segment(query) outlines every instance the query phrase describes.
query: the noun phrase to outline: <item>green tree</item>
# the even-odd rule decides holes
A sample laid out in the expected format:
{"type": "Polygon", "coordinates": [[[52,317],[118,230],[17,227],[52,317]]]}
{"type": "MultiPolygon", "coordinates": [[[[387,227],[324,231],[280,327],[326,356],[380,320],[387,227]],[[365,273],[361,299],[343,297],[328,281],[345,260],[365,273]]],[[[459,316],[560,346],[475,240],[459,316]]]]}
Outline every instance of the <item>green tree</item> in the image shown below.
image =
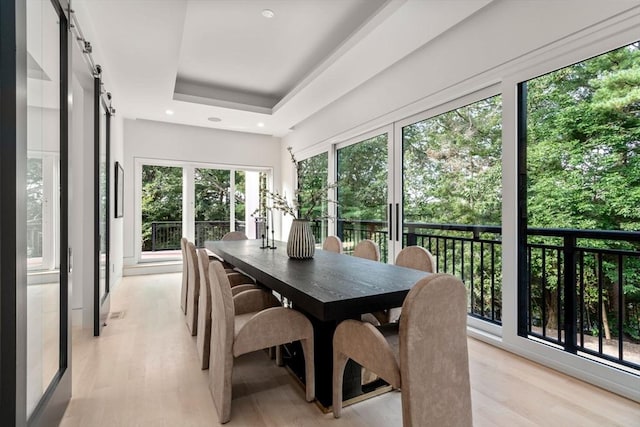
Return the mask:
{"type": "Polygon", "coordinates": [[[175,227],[171,229],[170,248],[180,247],[179,242],[182,235],[181,225],[182,217],[182,168],[150,165],[144,165],[142,169],[142,198],[141,202],[142,218],[142,251],[148,251],[152,250],[152,223],[164,221],[179,223],[176,232],[175,227]]]}
{"type": "MultiPolygon", "coordinates": [[[[613,230],[637,230],[640,225],[640,52],[636,43],[537,78],[527,82],[527,197],[528,223],[529,227],[613,230]]],[[[625,332],[640,339],[640,329],[637,305],[640,301],[638,278],[640,263],[639,257],[624,257],[623,267],[616,256],[599,255],[585,258],[583,295],[587,311],[582,328],[597,330],[609,323],[609,315],[616,323],[623,319],[625,332]],[[604,278],[603,305],[604,318],[598,320],[598,265],[602,265],[604,278]],[[617,313],[617,298],[624,298],[624,313],[617,313]],[[619,268],[624,268],[623,283],[619,283],[619,268]],[[624,295],[618,295],[621,286],[624,295]]],[[[543,263],[540,252],[533,252],[531,260],[531,280],[533,309],[539,314],[545,306],[547,313],[547,327],[557,328],[559,285],[555,279],[560,265],[556,261],[543,263]]],[[[594,240],[579,242],[585,247],[639,251],[639,242],[594,240]]],[[[560,245],[557,239],[530,238],[531,242],[560,245]]]]}

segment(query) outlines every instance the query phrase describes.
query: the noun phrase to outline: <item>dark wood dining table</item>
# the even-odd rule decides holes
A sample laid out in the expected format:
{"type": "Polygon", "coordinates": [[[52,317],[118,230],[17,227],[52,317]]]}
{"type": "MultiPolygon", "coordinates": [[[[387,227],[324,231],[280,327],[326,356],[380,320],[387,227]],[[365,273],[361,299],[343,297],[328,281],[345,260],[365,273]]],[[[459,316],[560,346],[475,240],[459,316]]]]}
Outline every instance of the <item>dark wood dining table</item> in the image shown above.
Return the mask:
{"type": "MultiPolygon", "coordinates": [[[[291,302],[294,308],[306,314],[314,326],[316,399],[326,408],[331,407],[332,391],[332,344],[333,334],[338,323],[346,319],[359,319],[362,314],[401,306],[407,293],[418,280],[430,273],[317,249],[312,259],[300,260],[288,258],[286,251],[286,242],[275,241],[276,249],[262,249],[262,240],[244,240],[240,241],[205,241],[205,247],[222,259],[255,278],[259,283],[273,290],[291,302]]],[[[343,394],[345,401],[362,393],[360,367],[354,363],[350,363],[345,371],[343,394]]]]}

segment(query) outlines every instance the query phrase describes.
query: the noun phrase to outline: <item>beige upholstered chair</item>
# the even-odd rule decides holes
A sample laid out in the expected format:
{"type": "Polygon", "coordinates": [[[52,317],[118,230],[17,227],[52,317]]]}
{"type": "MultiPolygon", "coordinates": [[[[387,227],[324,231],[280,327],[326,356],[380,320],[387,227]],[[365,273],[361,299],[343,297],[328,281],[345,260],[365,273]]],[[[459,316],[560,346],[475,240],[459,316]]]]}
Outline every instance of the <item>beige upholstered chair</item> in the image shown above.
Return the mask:
{"type": "Polygon", "coordinates": [[[198,303],[200,291],[200,278],[199,273],[198,260],[195,245],[191,242],[187,242],[186,247],[188,274],[188,279],[186,305],[186,320],[187,326],[193,337],[197,334],[198,310],[198,303]]]}
{"type": "MultiPolygon", "coordinates": [[[[197,249],[200,283],[200,290],[198,306],[198,317],[196,345],[201,364],[201,369],[208,369],[209,365],[211,328],[211,289],[209,273],[209,256],[205,249],[197,249]]],[[[232,287],[232,294],[235,295],[241,291],[259,288],[248,277],[239,273],[233,272],[226,275],[229,280],[232,287]]],[[[216,278],[215,286],[219,286],[216,278]]]]}
{"type": "Polygon", "coordinates": [[[392,324],[377,328],[370,324],[353,320],[343,321],[336,329],[333,341],[333,411],[335,417],[340,417],[342,406],[342,386],[344,370],[347,360],[351,359],[374,372],[394,387],[401,389],[403,426],[425,427],[434,426],[472,426],[472,410],[470,390],[466,324],[467,318],[466,291],[462,282],[453,276],[446,274],[434,274],[419,280],[406,297],[398,332],[391,331],[392,324]]]}
{"type": "MultiPolygon", "coordinates": [[[[240,231],[231,231],[223,235],[221,239],[223,241],[231,241],[248,240],[247,236],[244,232],[240,231]]],[[[217,259],[221,261],[228,273],[234,270],[235,266],[227,262],[216,256],[212,259],[217,259]]]]}
{"type": "Polygon", "coordinates": [[[329,251],[337,253],[342,253],[343,251],[342,242],[339,237],[335,236],[328,236],[325,240],[323,244],[323,250],[329,251]]]}
{"type": "Polygon", "coordinates": [[[230,421],[232,393],[232,374],[234,357],[247,353],[299,340],[302,345],[305,361],[306,387],[306,401],[314,400],[315,392],[313,329],[310,321],[301,313],[292,309],[279,306],[279,302],[272,294],[259,290],[249,290],[232,296],[231,288],[223,267],[219,262],[213,261],[209,267],[210,280],[212,284],[212,315],[211,348],[209,376],[210,388],[220,424],[230,421]],[[213,286],[215,274],[221,286],[213,286]],[[271,308],[263,309],[267,304],[272,304],[271,308]]]}
{"type": "Polygon", "coordinates": [[[181,246],[183,266],[182,267],[182,275],[181,296],[180,305],[182,310],[186,315],[186,306],[188,283],[188,263],[187,259],[186,246],[188,241],[186,237],[182,237],[180,242],[181,246]]]}
{"type": "Polygon", "coordinates": [[[371,240],[367,239],[359,242],[354,249],[353,255],[357,257],[363,258],[375,261],[380,261],[380,250],[378,244],[371,240]]]}
{"type": "Polygon", "coordinates": [[[228,232],[222,236],[221,240],[224,241],[244,240],[248,239],[247,235],[243,232],[239,231],[230,231],[232,232],[228,232]]]}
{"type": "Polygon", "coordinates": [[[418,246],[407,246],[401,250],[396,258],[395,265],[406,267],[432,273],[435,273],[435,259],[431,253],[425,248],[418,246]]]}
{"type": "MultiPolygon", "coordinates": [[[[395,265],[410,268],[427,272],[434,273],[436,265],[434,256],[425,248],[418,246],[409,246],[402,249],[396,258],[395,265]]],[[[398,321],[401,314],[401,308],[393,308],[382,312],[374,313],[374,315],[381,324],[398,321]]]]}

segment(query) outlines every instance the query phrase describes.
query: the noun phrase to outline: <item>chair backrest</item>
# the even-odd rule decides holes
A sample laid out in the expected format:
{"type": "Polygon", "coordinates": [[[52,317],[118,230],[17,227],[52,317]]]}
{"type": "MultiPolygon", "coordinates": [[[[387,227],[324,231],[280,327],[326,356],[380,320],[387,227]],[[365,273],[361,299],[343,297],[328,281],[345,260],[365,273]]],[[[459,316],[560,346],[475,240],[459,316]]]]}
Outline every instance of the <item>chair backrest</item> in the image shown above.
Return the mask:
{"type": "Polygon", "coordinates": [[[325,240],[323,244],[323,250],[329,251],[337,253],[342,253],[343,251],[342,243],[339,237],[335,236],[331,235],[333,236],[328,236],[325,240]]]}
{"type": "Polygon", "coordinates": [[[224,268],[220,262],[215,260],[210,262],[208,272],[212,298],[212,311],[211,330],[209,376],[210,388],[214,402],[219,414],[223,414],[225,406],[225,387],[219,386],[221,381],[228,381],[224,372],[229,372],[233,365],[234,319],[235,314],[231,289],[224,268]]]}
{"type": "Polygon", "coordinates": [[[211,295],[210,283],[209,274],[209,265],[210,261],[206,249],[198,249],[197,252],[199,271],[200,283],[201,287],[200,292],[205,294],[210,301],[211,295]]]}
{"type": "Polygon", "coordinates": [[[200,289],[200,278],[198,262],[198,258],[195,245],[191,242],[187,242],[186,248],[188,267],[188,283],[189,291],[194,297],[196,301],[199,295],[200,289]]]}
{"type": "Polygon", "coordinates": [[[402,315],[400,319],[400,363],[402,390],[403,426],[472,426],[472,413],[467,342],[467,317],[466,290],[460,279],[448,274],[434,274],[420,280],[416,283],[407,296],[402,307],[402,315]]]}
{"type": "Polygon", "coordinates": [[[183,265],[182,268],[182,274],[181,297],[180,303],[183,311],[186,312],[187,289],[188,287],[188,262],[187,257],[186,246],[188,241],[186,237],[182,237],[180,242],[181,248],[183,265]]]}
{"type": "Polygon", "coordinates": [[[395,265],[416,269],[431,273],[435,272],[435,263],[434,258],[428,250],[419,246],[408,246],[401,250],[396,259],[395,265]]]}
{"type": "Polygon", "coordinates": [[[371,240],[367,239],[359,242],[356,246],[353,253],[354,256],[371,260],[376,261],[380,261],[380,250],[378,244],[371,240]]]}
{"type": "Polygon", "coordinates": [[[246,240],[248,239],[247,235],[243,232],[239,231],[232,231],[223,235],[222,239],[220,240],[225,241],[242,240],[246,240]]]}

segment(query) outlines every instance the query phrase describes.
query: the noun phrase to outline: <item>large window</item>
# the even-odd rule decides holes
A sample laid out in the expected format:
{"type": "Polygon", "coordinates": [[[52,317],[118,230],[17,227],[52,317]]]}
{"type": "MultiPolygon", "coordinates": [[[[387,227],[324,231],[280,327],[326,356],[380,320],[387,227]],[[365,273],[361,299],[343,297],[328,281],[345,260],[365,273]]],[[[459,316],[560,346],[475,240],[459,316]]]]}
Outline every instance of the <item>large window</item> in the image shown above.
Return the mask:
{"type": "Polygon", "coordinates": [[[313,200],[318,198],[313,195],[317,195],[319,191],[327,191],[328,165],[328,153],[324,152],[315,156],[308,158],[298,162],[298,194],[300,202],[299,209],[301,216],[309,212],[308,219],[312,220],[312,228],[317,243],[322,243],[326,237],[328,224],[327,219],[330,207],[326,203],[313,206],[309,204],[313,200]]]}
{"type": "Polygon", "coordinates": [[[189,164],[168,162],[162,165],[141,164],[141,180],[140,221],[141,243],[140,261],[148,261],[181,258],[180,239],[186,237],[195,243],[197,247],[203,247],[206,240],[217,240],[230,231],[243,231],[252,239],[256,234],[256,221],[251,215],[258,206],[258,171],[225,169],[189,164]]]}
{"type": "Polygon", "coordinates": [[[338,205],[338,236],[342,239],[344,248],[346,253],[351,253],[357,243],[364,239],[370,239],[374,241],[380,246],[381,258],[382,262],[387,262],[388,254],[388,236],[387,213],[388,191],[388,134],[384,133],[371,138],[337,149],[338,205]]]}
{"type": "Polygon", "coordinates": [[[640,116],[640,45],[635,43],[520,84],[520,122],[527,125],[520,128],[520,154],[524,161],[520,173],[526,172],[526,184],[520,197],[526,204],[526,210],[521,213],[520,259],[521,281],[520,294],[519,333],[559,345],[571,352],[580,352],[635,367],[640,367],[640,357],[635,349],[640,338],[640,238],[640,116]]]}
{"type": "Polygon", "coordinates": [[[195,243],[197,247],[204,247],[204,240],[220,240],[224,234],[230,231],[231,211],[231,171],[227,170],[196,168],[194,173],[195,189],[195,243]]]}
{"type": "Polygon", "coordinates": [[[425,247],[436,257],[437,271],[458,275],[470,290],[469,313],[498,323],[501,319],[501,291],[502,287],[501,246],[500,237],[502,180],[501,155],[502,149],[501,96],[494,96],[406,126],[402,127],[403,245],[419,245],[425,247]]]}
{"type": "Polygon", "coordinates": [[[146,165],[142,166],[142,198],[141,202],[142,220],[142,251],[148,257],[152,257],[154,253],[161,253],[167,250],[176,250],[180,248],[180,240],[183,236],[182,225],[182,202],[183,186],[182,182],[183,172],[181,167],[146,165]]]}

